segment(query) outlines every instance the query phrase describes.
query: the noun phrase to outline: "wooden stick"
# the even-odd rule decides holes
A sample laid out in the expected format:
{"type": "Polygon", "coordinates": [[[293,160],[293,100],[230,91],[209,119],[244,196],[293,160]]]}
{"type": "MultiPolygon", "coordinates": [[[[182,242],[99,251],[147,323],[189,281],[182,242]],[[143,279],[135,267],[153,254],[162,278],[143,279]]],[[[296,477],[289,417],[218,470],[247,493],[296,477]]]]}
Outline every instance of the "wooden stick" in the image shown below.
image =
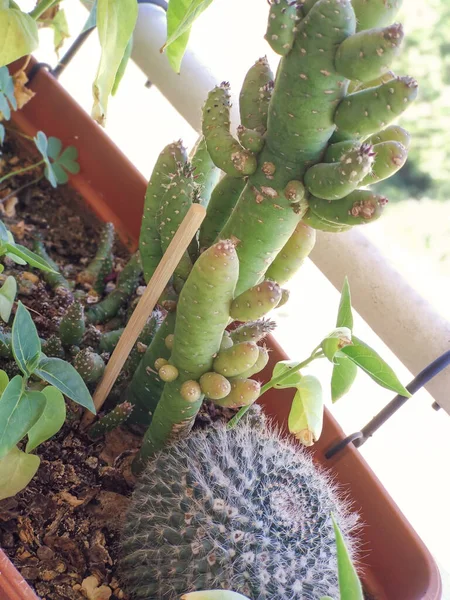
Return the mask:
{"type": "MultiPolygon", "coordinates": [[[[206,214],[205,208],[199,204],[193,204],[189,210],[158,265],[127,325],[107,365],[103,376],[96,390],[93,398],[95,407],[97,411],[102,407],[138,337],[151,314],[158,300],[165,288],[171,276],[203,220],[206,214]]],[[[85,411],[81,425],[84,429],[94,420],[95,415],[89,411],[85,411]]]]}

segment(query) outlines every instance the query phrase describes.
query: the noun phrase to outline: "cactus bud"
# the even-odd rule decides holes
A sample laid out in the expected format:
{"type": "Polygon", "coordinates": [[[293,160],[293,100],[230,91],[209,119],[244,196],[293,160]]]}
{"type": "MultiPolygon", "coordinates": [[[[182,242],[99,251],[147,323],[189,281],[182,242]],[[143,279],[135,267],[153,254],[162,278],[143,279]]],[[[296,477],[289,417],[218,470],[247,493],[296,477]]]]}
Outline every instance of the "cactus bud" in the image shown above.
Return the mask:
{"type": "Polygon", "coordinates": [[[231,305],[230,315],[233,319],[246,322],[256,320],[265,315],[278,305],[282,294],[280,287],[276,282],[270,280],[266,280],[244,292],[234,299],[231,305]]]}
{"type": "Polygon", "coordinates": [[[172,349],[174,340],[174,336],[173,334],[169,334],[165,339],[165,343],[166,347],[170,350],[172,349]]]}
{"type": "Polygon", "coordinates": [[[349,328],[345,327],[339,327],[333,331],[322,341],[321,346],[323,351],[325,355],[330,361],[334,363],[335,354],[344,347],[352,344],[351,337],[351,332],[349,328]]]}
{"type": "Polygon", "coordinates": [[[215,400],[215,403],[222,407],[231,408],[238,408],[243,406],[247,406],[254,403],[258,399],[260,392],[260,385],[257,381],[250,379],[236,379],[231,381],[231,392],[224,398],[219,400],[215,400]]]}
{"type": "Polygon", "coordinates": [[[233,341],[230,336],[227,332],[225,332],[220,345],[220,351],[227,350],[227,349],[232,347],[233,345],[233,341]]]}
{"type": "Polygon", "coordinates": [[[199,383],[193,380],[186,380],[181,386],[180,390],[180,394],[185,401],[190,402],[197,402],[200,398],[202,394],[202,391],[199,383]]]}
{"type": "Polygon", "coordinates": [[[262,319],[260,320],[247,322],[233,330],[229,335],[234,343],[238,343],[244,341],[252,341],[256,343],[264,338],[275,329],[276,323],[269,319],[262,319]]]}
{"type": "Polygon", "coordinates": [[[158,370],[158,374],[161,380],[165,381],[166,382],[171,382],[176,380],[179,374],[178,369],[174,366],[169,364],[165,364],[158,370]]]}
{"type": "Polygon", "coordinates": [[[253,366],[248,370],[238,376],[239,379],[247,379],[258,373],[264,369],[268,362],[269,358],[269,352],[265,346],[258,346],[259,353],[258,358],[253,366]]]}
{"type": "Polygon", "coordinates": [[[280,300],[276,308],[279,308],[286,304],[288,301],[290,296],[290,292],[288,289],[284,288],[280,291],[282,291],[282,295],[280,300]]]}
{"type": "Polygon", "coordinates": [[[73,365],[86,383],[95,383],[102,377],[105,367],[104,362],[100,355],[93,352],[89,349],[83,349],[75,357],[73,365]]]}
{"type": "Polygon", "coordinates": [[[59,328],[59,333],[61,341],[64,345],[77,345],[81,343],[85,330],[84,310],[82,304],[76,301],[69,306],[61,321],[59,328]]]}
{"type": "Polygon", "coordinates": [[[168,360],[165,359],[161,357],[155,360],[154,366],[157,371],[159,371],[163,366],[168,364],[168,360]]]}
{"type": "Polygon", "coordinates": [[[253,342],[244,342],[234,345],[230,348],[219,353],[215,359],[214,358],[213,367],[214,371],[224,376],[231,377],[236,376],[248,370],[254,365],[258,358],[259,353],[258,346],[253,342]]]}
{"type": "Polygon", "coordinates": [[[224,376],[214,372],[207,372],[200,379],[200,384],[202,392],[204,393],[206,397],[212,400],[219,400],[226,397],[231,392],[231,384],[224,376]]]}

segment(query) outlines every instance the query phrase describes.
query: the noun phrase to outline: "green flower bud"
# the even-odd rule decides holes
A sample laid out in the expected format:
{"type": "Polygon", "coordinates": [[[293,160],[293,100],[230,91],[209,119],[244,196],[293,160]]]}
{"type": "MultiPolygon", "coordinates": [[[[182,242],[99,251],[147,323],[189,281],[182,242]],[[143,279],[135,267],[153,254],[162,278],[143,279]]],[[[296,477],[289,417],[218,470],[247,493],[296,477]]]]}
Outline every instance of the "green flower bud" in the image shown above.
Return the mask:
{"type": "Polygon", "coordinates": [[[321,346],[323,351],[325,355],[331,362],[335,362],[334,358],[335,358],[336,353],[344,347],[352,344],[351,337],[351,332],[349,328],[345,327],[339,327],[333,331],[322,341],[321,346]]]}

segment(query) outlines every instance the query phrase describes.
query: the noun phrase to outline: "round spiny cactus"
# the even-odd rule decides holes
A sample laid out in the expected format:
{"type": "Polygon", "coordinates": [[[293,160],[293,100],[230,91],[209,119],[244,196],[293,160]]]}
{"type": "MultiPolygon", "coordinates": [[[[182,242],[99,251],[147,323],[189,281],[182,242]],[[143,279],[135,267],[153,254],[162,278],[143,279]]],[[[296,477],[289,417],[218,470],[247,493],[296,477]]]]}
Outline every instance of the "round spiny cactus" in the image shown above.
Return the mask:
{"type": "MultiPolygon", "coordinates": [[[[279,433],[268,426],[263,417],[252,409],[252,415],[235,430],[227,431],[223,425],[197,432],[158,455],[149,463],[135,491],[127,517],[122,540],[122,577],[133,599],[178,600],[183,593],[208,589],[232,589],[254,600],[317,599],[325,595],[339,596],[334,532],[330,513],[334,513],[347,539],[357,517],[349,515],[344,501],[340,499],[328,477],[317,469],[306,452],[281,437],[279,433]]],[[[356,543],[349,538],[347,542],[351,549],[356,543]]]]}

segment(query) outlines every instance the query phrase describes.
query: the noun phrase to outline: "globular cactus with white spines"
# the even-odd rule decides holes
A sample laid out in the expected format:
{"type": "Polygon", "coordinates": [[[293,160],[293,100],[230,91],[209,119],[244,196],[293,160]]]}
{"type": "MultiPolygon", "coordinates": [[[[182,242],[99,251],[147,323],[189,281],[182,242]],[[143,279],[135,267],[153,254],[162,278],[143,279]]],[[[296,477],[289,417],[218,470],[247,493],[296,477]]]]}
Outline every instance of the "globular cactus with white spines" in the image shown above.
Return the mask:
{"type": "MultiPolygon", "coordinates": [[[[136,468],[141,470],[147,457],[189,431],[204,394],[200,380],[203,374],[216,371],[230,381],[232,399],[217,398],[217,403],[245,404],[252,395],[235,391],[255,384],[247,383],[267,362],[267,353],[255,347],[250,365],[249,354],[240,353],[244,343],[257,343],[259,339],[246,338],[244,330],[224,338],[224,329],[233,321],[254,322],[288,301],[289,293],[284,287],[313,249],[317,230],[339,233],[380,218],[388,199],[367,187],[392,175],[406,163],[409,134],[393,123],[417,96],[417,83],[411,77],[397,77],[390,69],[403,41],[402,25],[393,22],[401,0],[271,0],[266,40],[281,57],[275,78],[265,58],[258,60],[247,73],[239,97],[241,124],[235,137],[230,129],[230,85],[225,82],[215,87],[206,98],[203,110],[202,136],[193,155],[200,151],[193,178],[172,191],[174,206],[187,207],[186,190],[191,202],[203,191],[195,189],[195,176],[206,187],[202,202],[208,209],[187,269],[183,276],[176,307],[168,333],[174,334],[172,349],[162,348],[157,338],[149,348],[131,384],[128,400],[150,408],[139,413],[149,425],[136,468]],[[154,369],[154,361],[162,357],[180,374],[163,386],[154,369]],[[210,183],[212,164],[225,173],[213,190],[210,183]],[[228,254],[222,264],[214,264],[213,254],[226,246],[228,254]],[[222,272],[226,286],[217,285],[208,274],[222,272]],[[211,160],[204,160],[206,150],[211,160]]],[[[164,247],[162,229],[158,227],[158,207],[172,178],[192,172],[179,143],[164,148],[150,181],[144,212],[146,228],[141,237],[141,247],[146,253],[150,244],[154,251],[150,258],[142,257],[147,281],[164,247]]],[[[174,220],[178,225],[183,208],[174,220]]]]}
{"type": "Polygon", "coordinates": [[[235,590],[252,600],[317,600],[323,596],[339,597],[335,537],[331,515],[335,515],[353,556],[356,544],[351,533],[357,522],[326,474],[317,470],[308,454],[292,444],[266,423],[259,411],[253,408],[236,429],[228,432],[222,425],[193,433],[186,439],[158,454],[149,462],[137,485],[128,511],[122,536],[121,578],[133,600],[155,598],[177,600],[185,593],[211,589],[235,590]]]}

